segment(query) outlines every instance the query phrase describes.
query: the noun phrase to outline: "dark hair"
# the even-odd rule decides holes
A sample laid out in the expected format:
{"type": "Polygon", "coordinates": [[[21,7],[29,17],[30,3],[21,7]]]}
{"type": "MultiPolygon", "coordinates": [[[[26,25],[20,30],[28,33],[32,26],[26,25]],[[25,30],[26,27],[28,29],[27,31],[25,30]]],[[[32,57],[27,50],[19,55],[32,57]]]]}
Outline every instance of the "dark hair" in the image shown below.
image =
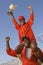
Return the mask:
{"type": "Polygon", "coordinates": [[[23,36],[25,37],[22,37],[22,41],[26,40],[24,39],[28,40],[28,46],[30,49],[30,40],[27,36],[23,36]]]}
{"type": "Polygon", "coordinates": [[[30,41],[30,40],[27,36],[23,36],[25,37],[22,37],[22,41],[24,41],[24,39],[26,39],[30,41]]]}

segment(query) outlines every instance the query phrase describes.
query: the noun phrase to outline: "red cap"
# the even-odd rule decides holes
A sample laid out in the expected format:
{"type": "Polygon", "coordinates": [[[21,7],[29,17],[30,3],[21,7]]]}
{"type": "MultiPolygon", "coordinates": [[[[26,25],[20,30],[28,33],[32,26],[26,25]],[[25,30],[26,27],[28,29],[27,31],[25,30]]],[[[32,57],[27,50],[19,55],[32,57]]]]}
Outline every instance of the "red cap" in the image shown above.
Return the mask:
{"type": "Polygon", "coordinates": [[[24,16],[19,16],[18,18],[19,22],[21,19],[25,19],[24,16]]]}

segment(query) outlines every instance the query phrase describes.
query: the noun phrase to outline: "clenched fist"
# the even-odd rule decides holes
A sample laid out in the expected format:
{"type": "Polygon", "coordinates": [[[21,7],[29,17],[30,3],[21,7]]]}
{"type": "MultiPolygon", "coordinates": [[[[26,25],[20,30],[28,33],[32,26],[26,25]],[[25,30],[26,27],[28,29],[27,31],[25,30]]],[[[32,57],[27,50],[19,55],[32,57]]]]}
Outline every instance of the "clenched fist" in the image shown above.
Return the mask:
{"type": "Polygon", "coordinates": [[[27,7],[30,11],[31,14],[33,12],[32,7],[33,6],[29,6],[27,7]]]}
{"type": "Polygon", "coordinates": [[[32,6],[29,6],[26,8],[31,9],[32,9],[32,6]]]}
{"type": "Polygon", "coordinates": [[[10,38],[11,37],[7,37],[5,38],[7,43],[8,41],[9,43],[10,38]]]}

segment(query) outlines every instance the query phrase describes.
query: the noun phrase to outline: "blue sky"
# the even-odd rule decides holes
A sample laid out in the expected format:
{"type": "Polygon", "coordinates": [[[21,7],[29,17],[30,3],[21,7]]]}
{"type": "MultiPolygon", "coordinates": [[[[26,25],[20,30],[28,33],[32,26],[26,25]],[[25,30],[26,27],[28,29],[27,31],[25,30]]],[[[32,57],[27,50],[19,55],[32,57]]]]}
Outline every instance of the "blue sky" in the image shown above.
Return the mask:
{"type": "Polygon", "coordinates": [[[34,13],[34,17],[35,15],[34,19],[35,17],[34,22],[34,23],[32,27],[32,29],[36,37],[38,44],[38,45],[42,50],[43,52],[43,43],[42,42],[38,40],[38,37],[39,35],[40,37],[43,41],[43,36],[40,36],[41,35],[39,34],[43,34],[43,0],[0,0],[0,63],[7,62],[7,61],[12,59],[13,57],[8,56],[6,53],[6,49],[5,45],[6,43],[5,42],[5,38],[6,36],[10,36],[11,40],[10,41],[10,45],[13,50],[19,43],[19,41],[17,31],[14,27],[13,23],[12,22],[11,16],[9,16],[8,17],[7,12],[9,8],[9,5],[13,3],[13,4],[17,5],[16,9],[14,11],[14,15],[18,23],[18,16],[23,15],[25,17],[26,21],[28,20],[30,13],[28,9],[27,8],[28,5],[31,5],[33,9],[34,13]]]}

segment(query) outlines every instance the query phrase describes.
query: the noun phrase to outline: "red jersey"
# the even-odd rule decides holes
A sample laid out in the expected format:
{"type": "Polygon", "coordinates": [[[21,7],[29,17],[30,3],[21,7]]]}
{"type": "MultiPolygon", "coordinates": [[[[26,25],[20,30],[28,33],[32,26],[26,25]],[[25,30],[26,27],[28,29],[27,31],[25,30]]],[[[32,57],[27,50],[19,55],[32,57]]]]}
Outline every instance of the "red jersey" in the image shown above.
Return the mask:
{"type": "MultiPolygon", "coordinates": [[[[21,51],[22,60],[20,61],[22,61],[22,65],[38,65],[37,59],[33,56],[33,52],[31,53],[31,57],[32,58],[28,59],[25,54],[26,50],[26,48],[22,48],[24,49],[21,51]]],[[[8,56],[9,55],[15,57],[17,57],[17,54],[15,50],[9,49],[7,51],[8,56]]]]}
{"type": "Polygon", "coordinates": [[[26,23],[22,26],[17,23],[14,17],[12,17],[12,21],[14,25],[18,32],[20,43],[22,42],[22,37],[27,36],[30,40],[31,41],[35,40],[36,41],[34,34],[31,28],[31,26],[32,26],[34,22],[33,23],[34,19],[34,13],[31,13],[30,17],[26,23]]]}

